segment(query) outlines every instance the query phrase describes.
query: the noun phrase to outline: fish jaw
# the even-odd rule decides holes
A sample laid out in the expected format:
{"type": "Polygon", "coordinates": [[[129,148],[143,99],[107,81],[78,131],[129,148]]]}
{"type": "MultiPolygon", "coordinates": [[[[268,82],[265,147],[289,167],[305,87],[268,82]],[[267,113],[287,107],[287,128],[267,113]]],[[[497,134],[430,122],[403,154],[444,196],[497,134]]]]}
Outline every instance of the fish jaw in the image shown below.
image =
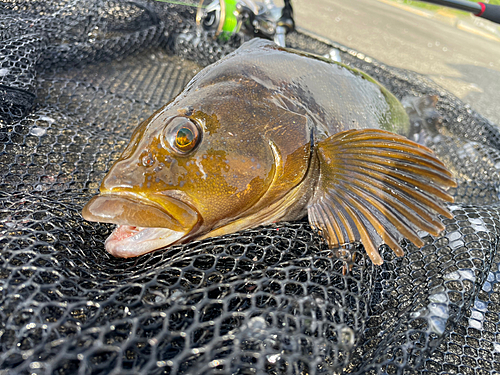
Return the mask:
{"type": "Polygon", "coordinates": [[[119,225],[105,241],[105,249],[113,256],[126,258],[138,256],[176,243],[185,237],[194,233],[199,227],[202,221],[197,210],[177,199],[165,195],[154,201],[130,194],[101,194],[92,198],[82,210],[82,216],[89,221],[112,223],[119,225]]]}
{"type": "Polygon", "coordinates": [[[165,228],[147,228],[124,225],[119,225],[105,241],[105,248],[107,252],[116,257],[127,258],[139,256],[173,244],[178,241],[186,235],[186,233],[172,230],[165,228]]]}

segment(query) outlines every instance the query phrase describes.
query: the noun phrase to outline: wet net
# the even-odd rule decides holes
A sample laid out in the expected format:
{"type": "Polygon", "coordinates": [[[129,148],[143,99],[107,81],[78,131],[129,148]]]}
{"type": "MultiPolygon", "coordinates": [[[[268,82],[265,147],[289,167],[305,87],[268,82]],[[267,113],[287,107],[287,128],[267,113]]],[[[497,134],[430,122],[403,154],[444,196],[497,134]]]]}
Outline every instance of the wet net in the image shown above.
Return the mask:
{"type": "Polygon", "coordinates": [[[104,251],[103,242],[113,229],[110,225],[86,222],[80,215],[81,208],[97,191],[101,179],[123,149],[136,126],[178,93],[199,69],[238,47],[247,37],[237,34],[223,41],[208,33],[196,34],[193,8],[151,1],[58,0],[54,1],[2,0],[0,10],[0,374],[330,374],[335,373],[374,374],[492,374],[500,372],[500,258],[496,251],[500,232],[498,189],[500,166],[500,134],[498,128],[445,91],[414,73],[385,66],[355,51],[318,40],[301,32],[288,35],[289,46],[323,54],[338,46],[343,61],[374,76],[399,97],[438,95],[437,107],[442,118],[432,122],[426,141],[459,179],[452,219],[445,219],[446,231],[439,237],[426,236],[422,249],[406,242],[404,258],[396,258],[388,248],[381,251],[385,263],[375,268],[358,245],[350,250],[358,254],[350,272],[343,276],[343,254],[329,249],[305,221],[278,224],[162,250],[133,259],[115,259],[104,251]]]}

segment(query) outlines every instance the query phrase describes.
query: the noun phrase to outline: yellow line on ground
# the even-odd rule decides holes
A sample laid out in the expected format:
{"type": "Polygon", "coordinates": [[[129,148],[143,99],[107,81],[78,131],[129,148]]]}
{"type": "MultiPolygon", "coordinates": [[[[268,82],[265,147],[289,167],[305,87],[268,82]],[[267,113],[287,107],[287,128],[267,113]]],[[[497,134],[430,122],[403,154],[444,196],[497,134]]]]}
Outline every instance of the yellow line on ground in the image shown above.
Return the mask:
{"type": "MultiPolygon", "coordinates": [[[[376,0],[386,4],[406,11],[410,13],[418,15],[429,19],[436,18],[434,14],[423,10],[406,5],[402,4],[389,0],[376,0]]],[[[480,31],[477,27],[471,26],[463,22],[457,21],[455,27],[459,29],[473,34],[479,36],[495,41],[500,42],[500,38],[497,37],[485,31],[480,31]]],[[[436,12],[441,16],[445,15],[440,11],[436,12]]],[[[446,16],[451,18],[452,20],[453,16],[446,16]]]]}
{"type": "Polygon", "coordinates": [[[482,32],[481,30],[477,30],[477,29],[466,24],[461,22],[458,22],[456,26],[459,29],[470,33],[496,41],[500,42],[500,38],[494,36],[486,32],[482,32]]]}
{"type": "Polygon", "coordinates": [[[433,16],[431,13],[415,8],[402,4],[397,3],[389,0],[378,0],[378,1],[389,5],[397,8],[402,9],[408,12],[428,18],[433,18],[433,16]]]}
{"type": "Polygon", "coordinates": [[[443,9],[440,9],[435,12],[441,16],[449,18],[453,18],[453,19],[457,18],[456,15],[453,14],[448,11],[443,9]]]}

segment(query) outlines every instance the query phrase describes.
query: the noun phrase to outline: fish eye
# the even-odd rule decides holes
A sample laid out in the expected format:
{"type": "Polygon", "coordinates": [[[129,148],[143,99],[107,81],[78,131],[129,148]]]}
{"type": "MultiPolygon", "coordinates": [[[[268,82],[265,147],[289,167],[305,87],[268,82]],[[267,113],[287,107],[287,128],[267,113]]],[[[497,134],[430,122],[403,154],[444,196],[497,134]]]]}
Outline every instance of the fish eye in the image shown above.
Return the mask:
{"type": "Polygon", "coordinates": [[[196,148],[200,142],[201,138],[201,132],[197,123],[190,119],[185,117],[175,117],[166,125],[162,141],[163,146],[167,146],[175,152],[182,155],[188,154],[196,148]]]}

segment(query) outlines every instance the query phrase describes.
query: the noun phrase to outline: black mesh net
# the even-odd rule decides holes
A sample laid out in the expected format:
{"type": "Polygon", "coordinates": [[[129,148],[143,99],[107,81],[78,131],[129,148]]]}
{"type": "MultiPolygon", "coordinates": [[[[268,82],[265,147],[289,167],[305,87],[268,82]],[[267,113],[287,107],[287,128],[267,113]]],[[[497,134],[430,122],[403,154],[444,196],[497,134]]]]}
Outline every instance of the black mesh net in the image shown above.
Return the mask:
{"type": "MultiPolygon", "coordinates": [[[[83,221],[80,208],[95,194],[104,175],[129,140],[133,128],[178,93],[199,69],[238,47],[246,38],[238,34],[224,41],[208,33],[196,34],[193,7],[149,1],[2,1],[0,7],[0,374],[227,374],[438,373],[491,374],[500,372],[500,298],[500,258],[496,251],[500,228],[500,208],[497,204],[500,162],[500,133],[496,127],[455,98],[419,75],[389,67],[339,45],[344,62],[370,73],[400,98],[407,96],[438,95],[438,109],[442,117],[426,140],[459,179],[453,220],[445,219],[446,231],[439,237],[425,236],[426,245],[419,249],[407,242],[403,259],[395,257],[390,249],[383,249],[384,265],[375,268],[360,248],[353,245],[356,259],[348,275],[343,275],[344,253],[328,249],[323,240],[311,230],[306,221],[279,224],[170,248],[129,260],[112,258],[102,246],[112,226],[83,221]]],[[[302,33],[291,33],[287,39],[290,46],[325,55],[333,46],[302,33]]]]}

